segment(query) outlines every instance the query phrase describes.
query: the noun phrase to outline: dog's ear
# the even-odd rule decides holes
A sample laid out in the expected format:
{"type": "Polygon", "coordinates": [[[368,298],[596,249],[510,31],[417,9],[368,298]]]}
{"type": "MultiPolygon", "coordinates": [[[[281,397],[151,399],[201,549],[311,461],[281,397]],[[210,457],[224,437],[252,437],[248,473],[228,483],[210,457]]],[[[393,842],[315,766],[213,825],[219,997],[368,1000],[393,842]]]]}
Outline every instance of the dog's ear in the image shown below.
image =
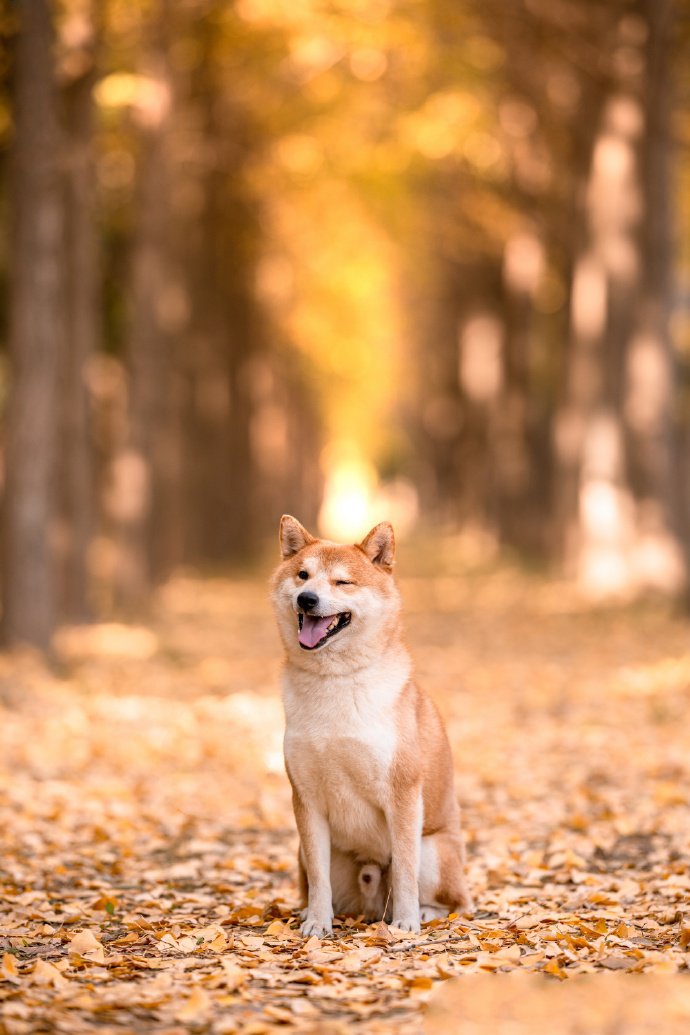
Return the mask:
{"type": "Polygon", "coordinates": [[[290,515],[282,515],[280,523],[279,539],[282,557],[286,559],[293,555],[306,546],[316,541],[314,537],[301,525],[299,521],[290,515]]]}
{"type": "Polygon", "coordinates": [[[389,522],[381,522],[373,528],[359,545],[362,550],[374,565],[379,566],[389,573],[393,570],[395,552],[395,539],[393,527],[389,522]]]}

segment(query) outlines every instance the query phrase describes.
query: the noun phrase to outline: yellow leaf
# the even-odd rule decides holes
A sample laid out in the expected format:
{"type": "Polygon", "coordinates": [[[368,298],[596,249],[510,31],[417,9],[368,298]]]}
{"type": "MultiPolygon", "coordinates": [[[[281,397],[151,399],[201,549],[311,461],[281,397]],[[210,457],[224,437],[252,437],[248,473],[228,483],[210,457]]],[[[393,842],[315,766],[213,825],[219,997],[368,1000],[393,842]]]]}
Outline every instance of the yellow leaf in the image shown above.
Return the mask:
{"type": "Polygon", "coordinates": [[[224,931],[220,924],[212,924],[204,928],[201,928],[188,932],[190,936],[194,937],[198,943],[201,942],[208,944],[212,944],[221,936],[227,941],[224,931]]]}
{"type": "Polygon", "coordinates": [[[519,918],[516,921],[514,926],[521,931],[529,930],[538,926],[541,921],[537,918],[528,915],[519,918]]]}
{"type": "Polygon", "coordinates": [[[453,972],[449,966],[449,957],[448,953],[441,953],[433,959],[439,977],[445,980],[453,977],[453,972]]]}
{"type": "Polygon", "coordinates": [[[527,954],[521,957],[521,963],[523,967],[528,967],[539,962],[545,958],[545,952],[541,950],[527,954]]]}
{"type": "Polygon", "coordinates": [[[413,991],[425,991],[433,988],[433,981],[431,977],[419,975],[409,980],[408,985],[409,989],[413,991]]]}
{"type": "Polygon", "coordinates": [[[87,953],[102,949],[101,943],[90,930],[84,930],[74,935],[69,944],[69,953],[74,954],[83,955],[87,953]]]}
{"type": "Polygon", "coordinates": [[[602,904],[606,905],[615,903],[615,899],[612,899],[610,894],[603,892],[593,892],[588,895],[589,901],[595,904],[602,904]]]}
{"type": "Polygon", "coordinates": [[[103,947],[99,945],[98,949],[93,950],[86,953],[82,954],[82,959],[98,964],[106,964],[106,959],[103,947]]]}
{"type": "Polygon", "coordinates": [[[387,945],[396,940],[390,929],[389,925],[386,924],[385,921],[381,920],[376,925],[374,929],[373,936],[377,944],[387,945]]]}
{"type": "Polygon", "coordinates": [[[372,950],[360,949],[346,954],[339,963],[338,968],[346,972],[351,973],[359,971],[369,959],[369,952],[372,950]]]}
{"type": "Polygon", "coordinates": [[[558,964],[555,958],[549,961],[543,969],[543,972],[559,978],[561,980],[565,980],[567,977],[567,973],[558,964]]]}
{"type": "Polygon", "coordinates": [[[51,985],[55,987],[63,987],[68,984],[67,980],[53,964],[39,958],[31,974],[32,981],[37,984],[47,985],[51,985]]]}
{"type": "Polygon", "coordinates": [[[4,953],[0,967],[0,974],[5,980],[9,980],[17,983],[19,979],[19,973],[15,956],[10,953],[4,953]]]}
{"type": "Polygon", "coordinates": [[[293,1024],[295,1019],[291,1010],[281,1006],[274,1006],[269,1004],[263,1007],[263,1013],[272,1020],[274,1020],[282,1024],[293,1024]]]}
{"type": "Polygon", "coordinates": [[[248,978],[248,973],[236,963],[232,960],[223,958],[222,963],[224,973],[222,983],[227,990],[231,992],[234,991],[246,982],[248,978]]]}
{"type": "Polygon", "coordinates": [[[102,910],[112,915],[117,908],[118,904],[118,900],[114,896],[108,895],[103,895],[90,907],[95,910],[102,910]]]}
{"type": "Polygon", "coordinates": [[[675,974],[678,970],[678,966],[672,959],[661,959],[653,962],[648,966],[645,966],[645,972],[659,974],[675,974]]]}
{"type": "Polygon", "coordinates": [[[175,1015],[176,1019],[183,1021],[195,1021],[204,1019],[211,1009],[212,1002],[208,994],[201,989],[196,988],[182,1005],[175,1015]]]}
{"type": "Polygon", "coordinates": [[[282,920],[276,919],[267,928],[265,932],[265,936],[282,937],[289,936],[295,934],[282,920]]]}

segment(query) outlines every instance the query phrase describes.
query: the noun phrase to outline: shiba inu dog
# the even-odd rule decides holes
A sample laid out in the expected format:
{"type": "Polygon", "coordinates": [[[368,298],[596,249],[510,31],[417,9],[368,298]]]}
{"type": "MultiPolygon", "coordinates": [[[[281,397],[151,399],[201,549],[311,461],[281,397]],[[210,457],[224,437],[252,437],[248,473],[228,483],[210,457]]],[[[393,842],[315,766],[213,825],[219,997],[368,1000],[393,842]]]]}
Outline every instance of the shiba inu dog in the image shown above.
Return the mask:
{"type": "Polygon", "coordinates": [[[280,524],[281,561],[272,579],[272,599],[285,654],[283,692],[286,720],[284,751],[300,842],[299,857],[300,887],[304,901],[301,930],[305,936],[329,934],[334,914],[346,913],[387,920],[405,931],[419,931],[420,922],[472,907],[464,875],[464,852],[458,805],[454,791],[451,751],[443,723],[432,701],[412,680],[410,658],[401,638],[400,597],[392,575],[395,547],[393,527],[387,522],[376,525],[359,545],[339,545],[313,537],[295,518],[285,515],[280,524]]]}

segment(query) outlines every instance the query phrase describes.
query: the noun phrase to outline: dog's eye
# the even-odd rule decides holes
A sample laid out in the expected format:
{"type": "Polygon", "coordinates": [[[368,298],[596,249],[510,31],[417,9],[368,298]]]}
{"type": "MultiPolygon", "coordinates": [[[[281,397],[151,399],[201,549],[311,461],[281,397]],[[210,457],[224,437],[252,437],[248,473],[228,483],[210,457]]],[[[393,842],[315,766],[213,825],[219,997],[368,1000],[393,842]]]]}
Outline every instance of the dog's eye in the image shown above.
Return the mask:
{"type": "Polygon", "coordinates": [[[335,584],[338,586],[349,585],[353,585],[353,582],[346,580],[337,580],[335,584]]]}
{"type": "Polygon", "coordinates": [[[302,580],[307,580],[309,577],[308,572],[304,570],[302,570],[298,573],[298,577],[302,580]]]}

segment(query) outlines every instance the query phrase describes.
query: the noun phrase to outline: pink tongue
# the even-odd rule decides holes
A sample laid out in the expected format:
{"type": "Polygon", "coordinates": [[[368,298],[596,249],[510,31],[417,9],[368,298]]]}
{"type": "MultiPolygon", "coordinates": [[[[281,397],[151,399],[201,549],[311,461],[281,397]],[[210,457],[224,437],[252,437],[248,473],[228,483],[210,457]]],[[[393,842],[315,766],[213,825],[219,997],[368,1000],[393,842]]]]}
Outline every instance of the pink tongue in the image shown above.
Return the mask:
{"type": "Polygon", "coordinates": [[[334,616],[313,616],[306,614],[303,617],[303,623],[298,637],[299,643],[309,648],[313,648],[326,634],[328,627],[334,616]]]}

